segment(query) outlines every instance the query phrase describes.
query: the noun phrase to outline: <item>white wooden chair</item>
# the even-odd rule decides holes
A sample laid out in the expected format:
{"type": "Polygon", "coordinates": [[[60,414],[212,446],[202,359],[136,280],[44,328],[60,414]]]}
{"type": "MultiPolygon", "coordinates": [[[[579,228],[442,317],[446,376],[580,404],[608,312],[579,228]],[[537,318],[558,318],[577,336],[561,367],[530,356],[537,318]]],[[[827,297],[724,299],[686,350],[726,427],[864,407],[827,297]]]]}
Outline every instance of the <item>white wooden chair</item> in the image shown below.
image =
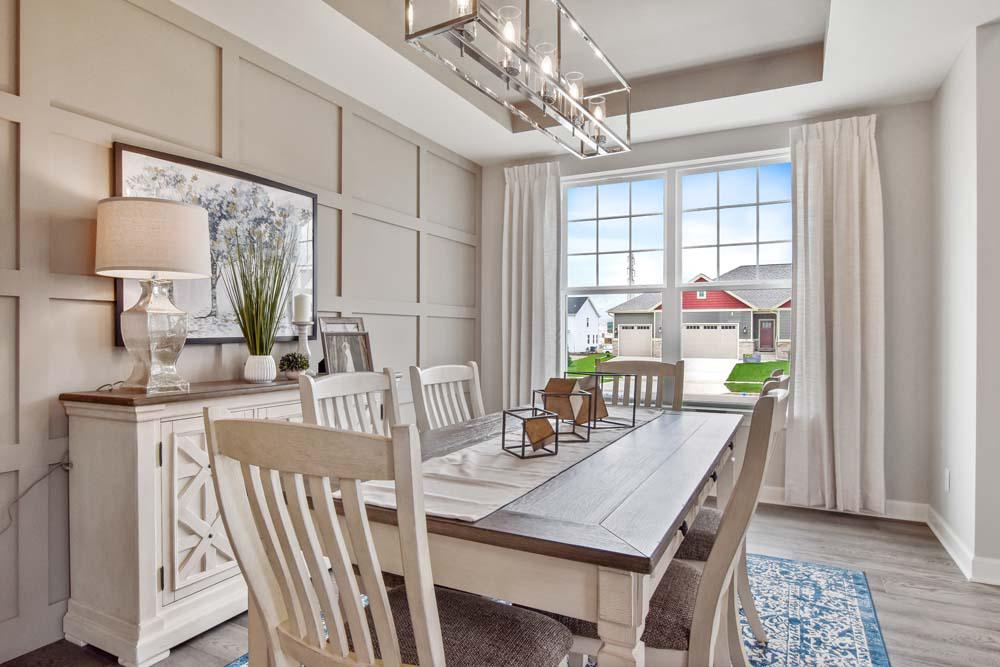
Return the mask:
{"type": "Polygon", "coordinates": [[[611,360],[596,362],[596,372],[636,375],[634,386],[631,378],[614,377],[612,385],[611,405],[629,406],[633,400],[641,407],[650,407],[654,408],[669,407],[674,410],[681,410],[683,398],[684,364],[683,359],[673,364],[664,362],[633,360],[611,360]],[[667,378],[671,378],[673,382],[671,396],[666,394],[667,378]]]}
{"type": "Polygon", "coordinates": [[[568,630],[544,616],[475,596],[433,587],[423,497],[419,435],[414,425],[391,427],[389,437],[331,429],[323,426],[248,419],[230,419],[225,409],[205,408],[204,415],[216,491],[223,522],[252,595],[251,625],[267,636],[270,665],[324,667],[379,664],[395,667],[403,664],[488,666],[513,665],[553,667],[563,660],[572,640],[568,630]],[[361,483],[367,480],[395,481],[400,549],[405,575],[405,588],[387,591],[381,580],[379,564],[364,505],[361,483]],[[350,554],[354,554],[369,602],[366,612],[350,554]],[[342,496],[343,523],[338,517],[333,494],[338,488],[342,496]]]}
{"type": "MultiPolygon", "coordinates": [[[[716,644],[724,622],[730,660],[735,667],[745,667],[747,661],[739,629],[739,612],[734,577],[748,525],[756,507],[773,435],[783,427],[788,392],[777,389],[758,400],[752,416],[745,460],[722,518],[710,555],[701,567],[675,556],[651,598],[642,637],[645,644],[645,663],[650,667],[707,667],[714,664],[716,644]]],[[[574,632],[573,658],[579,665],[579,654],[592,652],[599,639],[596,623],[554,615],[574,632]]]]}
{"type": "MultiPolygon", "coordinates": [[[[708,507],[702,507],[689,529],[675,557],[684,560],[703,562],[707,560],[716,540],[722,516],[722,510],[708,507]]],[[[766,644],[769,640],[751,591],[748,568],[745,539],[737,562],[736,583],[738,596],[754,636],[759,643],[766,644]]],[[[781,375],[779,369],[763,384],[761,395],[765,397],[777,389],[788,390],[791,376],[781,375]]],[[[785,420],[783,415],[774,435],[775,439],[783,437],[785,420]]]]}
{"type": "Polygon", "coordinates": [[[378,435],[389,435],[391,426],[400,423],[398,395],[393,373],[388,367],[382,373],[370,372],[340,373],[320,376],[316,378],[302,374],[299,380],[304,422],[329,427],[378,435]]]}
{"type": "Polygon", "coordinates": [[[414,365],[409,368],[417,425],[421,432],[437,429],[471,420],[485,415],[478,366],[473,360],[467,364],[455,365],[444,365],[422,369],[414,365]]]}

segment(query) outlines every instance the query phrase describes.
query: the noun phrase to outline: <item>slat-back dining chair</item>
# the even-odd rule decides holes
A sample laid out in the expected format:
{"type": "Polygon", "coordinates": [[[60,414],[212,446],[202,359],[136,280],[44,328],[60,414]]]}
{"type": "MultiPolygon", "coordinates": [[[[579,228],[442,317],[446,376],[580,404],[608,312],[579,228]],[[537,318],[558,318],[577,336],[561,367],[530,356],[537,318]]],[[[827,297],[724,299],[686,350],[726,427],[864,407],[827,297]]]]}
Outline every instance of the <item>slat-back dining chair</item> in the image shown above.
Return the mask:
{"type": "Polygon", "coordinates": [[[379,435],[388,435],[390,427],[400,423],[398,397],[393,372],[386,367],[382,373],[370,372],[340,373],[325,375],[316,378],[301,374],[299,382],[304,421],[308,423],[379,435]]]}
{"type": "Polygon", "coordinates": [[[473,360],[467,364],[444,365],[421,369],[411,365],[409,369],[418,429],[423,432],[468,421],[485,415],[478,366],[473,360]]]}
{"type": "MultiPolygon", "coordinates": [[[[689,529],[675,557],[684,560],[702,562],[707,560],[716,541],[723,513],[721,508],[702,507],[689,529]]],[[[737,561],[735,577],[738,596],[752,631],[757,641],[762,644],[767,644],[769,640],[765,627],[761,619],[750,584],[745,540],[737,561]]],[[[779,388],[787,392],[790,385],[790,376],[778,373],[771,376],[763,383],[761,395],[766,396],[779,388]]],[[[784,437],[784,415],[778,427],[775,431],[773,447],[779,439],[784,437]]]]}
{"type": "MultiPolygon", "coordinates": [[[[382,373],[370,372],[339,373],[319,376],[315,378],[305,375],[300,376],[300,397],[303,408],[303,420],[308,423],[377,435],[389,435],[391,426],[400,423],[398,392],[393,371],[386,367],[382,373]]],[[[404,585],[403,577],[390,572],[383,572],[382,577],[386,586],[392,588],[404,585]]]]}
{"type": "Polygon", "coordinates": [[[317,425],[230,418],[223,408],[205,408],[204,416],[217,497],[223,521],[254,601],[252,625],[267,635],[270,665],[324,667],[380,664],[395,667],[405,664],[486,666],[511,664],[554,667],[564,658],[571,642],[570,632],[551,619],[483,598],[433,586],[423,494],[419,435],[414,425],[391,426],[389,437],[333,429],[317,425]],[[395,482],[400,552],[405,574],[405,587],[387,591],[378,575],[380,567],[364,504],[361,483],[367,480],[391,480],[395,482]],[[354,553],[369,603],[366,611],[349,554],[354,553]],[[333,493],[340,490],[344,522],[339,521],[333,493]]]}
{"type": "Polygon", "coordinates": [[[596,362],[596,372],[636,375],[634,386],[631,378],[614,377],[612,384],[611,405],[629,406],[634,399],[638,406],[656,408],[668,406],[675,410],[681,410],[683,400],[684,366],[683,359],[673,364],[663,362],[634,360],[611,360],[596,362]],[[667,377],[673,380],[672,393],[667,394],[667,377]]]}
{"type": "MultiPolygon", "coordinates": [[[[721,630],[720,623],[725,622],[729,655],[734,667],[745,667],[747,662],[739,627],[739,610],[733,578],[737,560],[751,518],[755,511],[773,435],[784,426],[787,391],[777,390],[757,401],[751,418],[746,457],[721,520],[718,533],[710,554],[702,568],[674,556],[651,598],[642,637],[645,647],[645,663],[650,667],[707,667],[714,664],[716,641],[721,630]]],[[[597,623],[553,615],[574,632],[573,659],[579,661],[579,654],[589,653],[600,645],[597,623]]]]}

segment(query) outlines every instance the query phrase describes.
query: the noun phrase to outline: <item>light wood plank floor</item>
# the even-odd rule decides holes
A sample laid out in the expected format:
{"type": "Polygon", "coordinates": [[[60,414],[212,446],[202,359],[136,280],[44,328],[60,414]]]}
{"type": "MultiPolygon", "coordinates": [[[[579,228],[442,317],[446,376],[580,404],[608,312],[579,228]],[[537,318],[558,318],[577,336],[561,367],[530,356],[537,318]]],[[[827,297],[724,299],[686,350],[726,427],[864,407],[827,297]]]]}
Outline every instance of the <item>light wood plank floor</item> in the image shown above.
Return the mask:
{"type": "MultiPolygon", "coordinates": [[[[751,528],[749,547],[751,552],[863,570],[867,575],[893,667],[922,666],[1000,667],[1000,588],[968,583],[925,525],[774,506],[761,506],[751,528]]],[[[219,667],[246,652],[246,616],[240,616],[174,649],[162,667],[219,667]]],[[[81,649],[62,640],[4,664],[8,667],[101,667],[118,664],[114,658],[93,648],[81,649]]]]}

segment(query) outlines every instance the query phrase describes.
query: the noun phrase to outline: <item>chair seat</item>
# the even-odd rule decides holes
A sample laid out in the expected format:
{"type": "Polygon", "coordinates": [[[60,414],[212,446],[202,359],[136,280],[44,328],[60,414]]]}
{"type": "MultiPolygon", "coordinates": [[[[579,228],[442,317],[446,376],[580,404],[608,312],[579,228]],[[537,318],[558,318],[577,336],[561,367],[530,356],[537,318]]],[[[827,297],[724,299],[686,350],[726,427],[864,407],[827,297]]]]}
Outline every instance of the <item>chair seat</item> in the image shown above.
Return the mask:
{"type": "MultiPolygon", "coordinates": [[[[656,649],[686,651],[689,647],[691,630],[701,573],[696,567],[678,560],[672,561],[652,597],[642,638],[647,647],[656,649]]],[[[555,614],[547,614],[567,627],[574,635],[599,640],[597,624],[579,619],[555,614]]]]}
{"type": "MultiPolygon", "coordinates": [[[[435,588],[446,662],[451,667],[556,667],[569,652],[572,642],[572,635],[568,629],[553,619],[534,611],[498,602],[479,596],[444,588],[435,588]]],[[[389,603],[395,620],[402,659],[404,663],[418,665],[418,659],[405,588],[396,588],[388,592],[389,603]]],[[[376,653],[380,657],[373,621],[369,613],[369,623],[376,653]]]]}
{"type": "Polygon", "coordinates": [[[723,514],[720,510],[708,507],[701,507],[674,557],[679,559],[706,562],[714,545],[723,514]]]}

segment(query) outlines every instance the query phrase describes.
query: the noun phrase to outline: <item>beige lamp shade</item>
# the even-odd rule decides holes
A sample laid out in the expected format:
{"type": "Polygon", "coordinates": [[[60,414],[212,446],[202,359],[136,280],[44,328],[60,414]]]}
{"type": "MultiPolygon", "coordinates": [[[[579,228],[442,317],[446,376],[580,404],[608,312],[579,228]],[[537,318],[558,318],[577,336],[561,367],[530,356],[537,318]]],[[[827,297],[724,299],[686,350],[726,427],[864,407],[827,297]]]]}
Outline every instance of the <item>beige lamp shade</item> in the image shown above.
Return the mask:
{"type": "Polygon", "coordinates": [[[200,206],[161,199],[124,197],[113,197],[98,202],[96,242],[96,274],[124,278],[169,280],[203,278],[210,275],[210,243],[207,211],[200,206]]]}

